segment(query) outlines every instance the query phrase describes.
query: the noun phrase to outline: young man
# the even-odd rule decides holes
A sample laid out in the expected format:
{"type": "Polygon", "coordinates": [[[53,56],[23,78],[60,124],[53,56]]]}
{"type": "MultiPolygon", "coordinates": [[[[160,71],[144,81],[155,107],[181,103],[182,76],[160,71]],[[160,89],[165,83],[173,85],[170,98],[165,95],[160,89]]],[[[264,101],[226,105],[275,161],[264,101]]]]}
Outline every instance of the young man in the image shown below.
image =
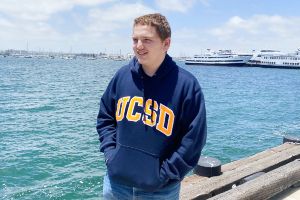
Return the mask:
{"type": "Polygon", "coordinates": [[[195,77],[178,66],[167,53],[171,40],[171,29],[165,17],[160,14],[150,14],[139,17],[134,20],[132,40],[135,56],[128,65],[121,68],[112,79],[102,97],[100,104],[100,109],[97,119],[97,130],[99,134],[100,146],[100,151],[104,153],[105,160],[107,167],[107,174],[104,178],[103,189],[103,199],[179,199],[180,182],[184,177],[197,163],[206,140],[206,114],[203,94],[195,77]]]}

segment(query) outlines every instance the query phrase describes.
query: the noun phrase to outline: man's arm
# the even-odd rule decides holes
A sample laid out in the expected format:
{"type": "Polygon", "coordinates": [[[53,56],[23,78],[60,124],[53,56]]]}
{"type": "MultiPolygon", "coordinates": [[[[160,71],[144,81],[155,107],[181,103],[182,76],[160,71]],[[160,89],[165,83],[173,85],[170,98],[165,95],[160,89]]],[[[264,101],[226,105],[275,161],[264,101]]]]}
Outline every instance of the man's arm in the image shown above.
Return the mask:
{"type": "Polygon", "coordinates": [[[183,116],[185,127],[185,134],[182,139],[179,147],[171,156],[171,157],[163,161],[160,172],[161,178],[166,182],[170,179],[180,180],[194,167],[195,167],[201,154],[201,151],[206,141],[207,132],[206,115],[206,111],[205,107],[204,98],[200,88],[192,95],[192,97],[185,100],[182,108],[183,116]]]}
{"type": "Polygon", "coordinates": [[[106,163],[108,159],[109,159],[113,149],[115,149],[116,145],[116,131],[115,110],[115,102],[113,96],[114,96],[113,87],[112,89],[113,83],[113,79],[109,84],[101,99],[100,104],[100,109],[97,118],[97,123],[96,128],[99,135],[100,145],[100,151],[104,153],[106,163]]]}

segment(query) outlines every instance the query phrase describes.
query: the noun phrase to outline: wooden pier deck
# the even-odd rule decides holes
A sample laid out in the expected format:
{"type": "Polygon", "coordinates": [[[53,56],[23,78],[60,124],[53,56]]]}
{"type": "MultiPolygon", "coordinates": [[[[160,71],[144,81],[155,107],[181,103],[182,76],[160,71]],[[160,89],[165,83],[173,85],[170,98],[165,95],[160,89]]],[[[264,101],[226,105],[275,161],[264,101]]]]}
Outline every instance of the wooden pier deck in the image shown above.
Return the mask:
{"type": "Polygon", "coordinates": [[[204,200],[208,199],[213,200],[262,200],[269,199],[283,192],[292,187],[299,187],[300,179],[300,144],[294,143],[285,143],[281,145],[264,151],[249,157],[226,164],[221,167],[222,175],[211,177],[211,178],[194,175],[187,177],[183,180],[180,193],[180,199],[184,200],[193,199],[204,200]],[[245,182],[244,178],[263,171],[259,176],[252,180],[245,182]]]}

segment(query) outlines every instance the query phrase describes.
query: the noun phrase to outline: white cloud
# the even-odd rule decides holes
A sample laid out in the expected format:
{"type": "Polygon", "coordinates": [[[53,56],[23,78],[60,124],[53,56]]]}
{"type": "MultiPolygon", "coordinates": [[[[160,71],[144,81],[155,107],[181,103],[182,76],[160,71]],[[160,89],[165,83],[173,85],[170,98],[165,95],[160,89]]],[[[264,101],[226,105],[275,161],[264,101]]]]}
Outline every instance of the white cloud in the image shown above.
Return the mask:
{"type": "Polygon", "coordinates": [[[122,4],[120,3],[106,9],[103,9],[99,8],[90,10],[89,15],[89,24],[86,25],[85,31],[89,33],[99,34],[99,35],[104,33],[105,32],[111,31],[122,28],[123,27],[131,27],[133,23],[133,19],[138,16],[145,14],[154,12],[152,9],[147,7],[142,4],[138,3],[132,4],[122,4]]]}
{"type": "Polygon", "coordinates": [[[176,40],[197,39],[199,36],[198,31],[184,27],[179,30],[176,30],[172,35],[172,37],[175,41],[176,40]]]}
{"type": "Polygon", "coordinates": [[[187,27],[183,27],[181,28],[173,31],[172,35],[171,46],[169,52],[171,55],[176,56],[190,56],[201,53],[202,50],[211,47],[210,45],[206,45],[211,41],[205,30],[201,29],[191,28],[187,27]]]}
{"type": "Polygon", "coordinates": [[[291,52],[300,47],[299,39],[300,31],[300,17],[291,17],[260,15],[255,15],[249,18],[243,18],[239,16],[235,16],[228,19],[222,26],[210,29],[206,28],[194,28],[186,27],[179,30],[174,30],[174,34],[172,36],[172,42],[170,52],[182,55],[191,55],[198,54],[209,48],[214,50],[223,49],[231,49],[240,52],[250,52],[254,49],[275,49],[288,52],[291,52]]]}
{"type": "Polygon", "coordinates": [[[199,2],[205,6],[208,6],[206,7],[210,6],[210,1],[212,0],[199,0],[199,2]]]}
{"type": "Polygon", "coordinates": [[[7,0],[3,0],[0,5],[0,12],[3,13],[11,19],[14,20],[39,21],[43,21],[48,19],[51,14],[64,10],[67,10],[72,8],[72,4],[68,3],[68,2],[63,0],[61,1],[55,1],[51,2],[42,0],[38,2],[33,0],[18,1],[14,0],[11,1],[7,0]]]}
{"type": "Polygon", "coordinates": [[[294,33],[299,33],[300,29],[298,25],[300,21],[300,18],[285,17],[274,15],[276,16],[259,15],[255,15],[248,19],[242,19],[241,17],[235,16],[231,18],[222,26],[218,28],[212,29],[211,33],[216,36],[220,38],[229,38],[236,37],[242,31],[248,34],[253,35],[264,35],[269,34],[273,36],[274,35],[281,37],[286,37],[291,36],[296,34],[294,33]]]}
{"type": "Polygon", "coordinates": [[[270,16],[266,15],[254,15],[248,19],[244,19],[238,16],[235,16],[229,19],[225,24],[220,27],[210,30],[210,34],[217,39],[222,43],[230,42],[234,45],[248,46],[254,48],[271,48],[286,49],[289,47],[295,48],[299,44],[300,26],[299,28],[300,18],[298,17],[286,17],[275,15],[270,16]]]}
{"type": "Polygon", "coordinates": [[[167,10],[182,12],[185,12],[190,8],[196,3],[196,0],[170,0],[172,1],[166,0],[155,0],[155,2],[158,6],[160,9],[167,10]]]}
{"type": "MultiPolygon", "coordinates": [[[[26,0],[19,1],[14,0],[1,0],[0,7],[0,49],[6,49],[11,48],[24,49],[28,40],[30,49],[35,50],[39,48],[68,51],[72,45],[73,52],[90,51],[96,52],[105,49],[114,49],[119,52],[120,48],[126,51],[131,51],[131,41],[130,37],[134,18],[143,14],[158,12],[149,7],[138,0],[134,3],[124,3],[124,1],[110,0],[26,0]]],[[[299,47],[300,21],[300,17],[288,17],[276,15],[271,16],[267,15],[256,15],[247,18],[236,16],[231,17],[220,26],[213,28],[208,28],[204,26],[198,27],[194,24],[187,23],[186,27],[176,28],[172,28],[172,43],[170,51],[176,54],[183,52],[187,54],[195,54],[202,50],[207,48],[218,49],[224,48],[229,49],[244,49],[273,48],[281,50],[286,49],[292,50],[299,47]]],[[[171,1],[161,0],[157,0],[156,4],[158,8],[179,12],[186,12],[194,6],[200,3],[205,6],[209,6],[210,0],[175,0],[171,1]]]]}
{"type": "Polygon", "coordinates": [[[156,5],[161,9],[164,10],[175,11],[184,13],[188,11],[191,8],[198,2],[207,7],[210,6],[209,0],[155,0],[156,5]]]}
{"type": "MultiPolygon", "coordinates": [[[[84,46],[88,49],[96,46],[97,43],[109,46],[109,42],[118,41],[124,41],[124,29],[121,33],[113,31],[123,28],[131,30],[133,17],[154,11],[140,3],[127,4],[117,2],[109,5],[107,2],[113,2],[116,0],[38,0],[25,0],[21,1],[11,0],[2,0],[0,6],[0,49],[15,48],[24,48],[24,42],[29,41],[31,48],[36,48],[41,46],[54,47],[50,43],[56,44],[58,48],[65,46],[64,50],[69,49],[72,44],[76,50],[76,46],[84,46]],[[72,23],[76,24],[77,28],[72,27],[74,30],[68,32],[68,27],[63,27],[68,21],[64,21],[63,15],[68,12],[68,18],[72,18],[72,23]],[[72,10],[76,6],[85,6],[85,12],[79,13],[72,10]],[[56,17],[55,26],[50,23],[56,13],[61,13],[63,16],[56,17]],[[104,7],[101,5],[107,3],[104,7]]],[[[127,39],[130,41],[130,34],[127,39]]]]}
{"type": "Polygon", "coordinates": [[[20,1],[16,0],[1,0],[0,7],[0,34],[1,38],[0,40],[1,48],[8,48],[8,45],[3,45],[10,42],[12,48],[18,48],[18,45],[16,41],[22,40],[24,41],[28,40],[33,41],[33,39],[37,43],[43,43],[47,41],[54,40],[63,40],[66,36],[62,34],[57,30],[49,24],[49,21],[54,14],[61,12],[71,11],[75,6],[89,6],[101,4],[114,1],[114,0],[45,0],[24,0],[20,1]]]}
{"type": "Polygon", "coordinates": [[[2,19],[0,17],[0,27],[2,27],[6,29],[7,28],[11,28],[15,27],[14,24],[9,21],[10,20],[2,19]]]}
{"type": "MultiPolygon", "coordinates": [[[[60,11],[64,9],[69,9],[70,5],[68,7],[64,0],[60,1],[47,2],[43,0],[39,1],[27,0],[22,1],[10,0],[2,0],[0,6],[0,13],[2,17],[0,24],[1,48],[19,48],[25,46],[21,43],[26,43],[27,40],[33,40],[33,39],[37,41],[41,39],[45,40],[51,40],[51,38],[56,38],[60,35],[51,27],[47,23],[47,21],[51,15],[56,12],[60,11]]],[[[39,41],[40,44],[44,42],[39,41]]]]}
{"type": "Polygon", "coordinates": [[[74,4],[86,6],[91,6],[105,3],[112,2],[116,1],[117,0],[68,0],[75,3],[74,4]]]}
{"type": "Polygon", "coordinates": [[[105,3],[113,1],[114,0],[50,0],[52,1],[46,0],[21,0],[23,1],[15,0],[1,0],[0,9],[0,13],[3,13],[12,19],[25,20],[40,21],[44,21],[48,19],[52,14],[63,11],[71,10],[75,5],[90,6],[105,3]]]}
{"type": "Polygon", "coordinates": [[[77,37],[86,38],[79,41],[86,41],[87,43],[91,43],[91,46],[95,46],[97,43],[101,52],[105,49],[112,52],[119,53],[120,48],[126,51],[122,53],[131,52],[131,32],[134,18],[141,15],[155,12],[152,9],[140,3],[127,4],[119,3],[107,8],[99,8],[91,9],[88,14],[88,18],[87,23],[83,28],[83,32],[77,37]]]}

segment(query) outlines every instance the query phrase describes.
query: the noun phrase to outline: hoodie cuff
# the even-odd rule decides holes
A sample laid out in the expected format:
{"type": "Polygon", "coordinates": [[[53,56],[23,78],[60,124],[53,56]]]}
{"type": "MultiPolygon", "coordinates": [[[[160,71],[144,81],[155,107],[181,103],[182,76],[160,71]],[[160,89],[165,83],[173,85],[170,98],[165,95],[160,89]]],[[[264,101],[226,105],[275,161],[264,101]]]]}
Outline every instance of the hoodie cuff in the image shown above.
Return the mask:
{"type": "Polygon", "coordinates": [[[160,171],[160,176],[161,186],[159,187],[162,187],[166,185],[169,181],[170,180],[166,173],[164,169],[162,168],[160,171]]]}
{"type": "Polygon", "coordinates": [[[111,147],[106,149],[105,149],[104,153],[105,163],[107,164],[110,159],[111,158],[114,151],[112,151],[116,148],[111,147]]]}

